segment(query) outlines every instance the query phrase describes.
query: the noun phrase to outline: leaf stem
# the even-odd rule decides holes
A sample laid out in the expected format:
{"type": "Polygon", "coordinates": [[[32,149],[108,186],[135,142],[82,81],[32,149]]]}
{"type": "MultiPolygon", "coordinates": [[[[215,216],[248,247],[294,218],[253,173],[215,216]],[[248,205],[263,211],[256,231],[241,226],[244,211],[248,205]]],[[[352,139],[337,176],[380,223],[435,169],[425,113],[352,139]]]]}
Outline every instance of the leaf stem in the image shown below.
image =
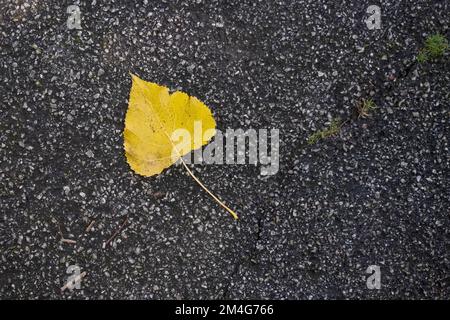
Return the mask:
{"type": "Polygon", "coordinates": [[[203,184],[193,173],[189,168],[181,156],[180,158],[182,163],[188,172],[191,176],[207,193],[217,202],[233,216],[233,218],[237,220],[238,218],[237,214],[231,209],[227,206],[219,199],[208,189],[203,184]]]}

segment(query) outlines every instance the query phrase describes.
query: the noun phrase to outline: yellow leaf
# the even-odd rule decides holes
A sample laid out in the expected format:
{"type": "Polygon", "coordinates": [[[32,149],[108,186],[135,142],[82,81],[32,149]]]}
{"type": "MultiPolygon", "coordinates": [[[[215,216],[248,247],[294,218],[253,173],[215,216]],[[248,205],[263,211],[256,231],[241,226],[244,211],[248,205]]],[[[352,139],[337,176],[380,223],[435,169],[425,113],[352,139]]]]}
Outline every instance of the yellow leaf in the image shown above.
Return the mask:
{"type": "Polygon", "coordinates": [[[206,144],[214,136],[216,124],[210,109],[196,98],[179,91],[170,94],[168,88],[154,83],[145,81],[132,74],[132,83],[128,108],[125,119],[124,140],[124,145],[127,162],[136,173],[145,176],[157,175],[180,159],[188,172],[200,186],[237,219],[237,215],[224,204],[201,183],[183,161],[182,156],[206,144]],[[181,129],[191,136],[190,143],[182,148],[177,147],[177,141],[174,141],[174,133],[181,129]]]}

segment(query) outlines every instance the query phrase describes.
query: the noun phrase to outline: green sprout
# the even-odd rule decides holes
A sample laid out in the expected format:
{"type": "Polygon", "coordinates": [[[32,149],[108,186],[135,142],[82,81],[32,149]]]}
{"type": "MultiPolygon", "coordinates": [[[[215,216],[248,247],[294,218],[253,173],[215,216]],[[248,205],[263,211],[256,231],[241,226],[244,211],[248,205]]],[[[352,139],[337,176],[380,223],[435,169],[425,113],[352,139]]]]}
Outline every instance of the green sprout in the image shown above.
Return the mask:
{"type": "Polygon", "coordinates": [[[327,138],[336,134],[340,131],[341,125],[341,121],[339,118],[335,118],[328,127],[320,131],[318,131],[313,134],[308,138],[307,143],[310,145],[317,143],[319,140],[327,138]]]}
{"type": "Polygon", "coordinates": [[[425,48],[421,49],[417,57],[417,62],[421,63],[429,61],[430,59],[434,59],[442,57],[449,48],[449,44],[447,39],[443,35],[439,34],[433,34],[435,35],[428,36],[425,42],[425,48]]]}
{"type": "Polygon", "coordinates": [[[363,99],[357,106],[358,117],[360,117],[365,118],[370,116],[372,110],[378,109],[374,101],[370,98],[371,99],[363,99]]]}

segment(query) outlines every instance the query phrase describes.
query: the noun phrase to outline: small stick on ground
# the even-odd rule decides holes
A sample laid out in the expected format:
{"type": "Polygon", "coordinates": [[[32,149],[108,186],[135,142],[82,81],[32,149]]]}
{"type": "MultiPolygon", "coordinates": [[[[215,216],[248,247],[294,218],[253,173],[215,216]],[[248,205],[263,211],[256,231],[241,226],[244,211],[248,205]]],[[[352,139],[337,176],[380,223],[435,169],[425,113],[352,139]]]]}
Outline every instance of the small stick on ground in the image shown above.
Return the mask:
{"type": "Polygon", "coordinates": [[[112,242],[112,241],[124,228],[128,221],[128,215],[127,215],[124,220],[120,226],[112,235],[105,243],[104,246],[105,247],[112,242]]]}
{"type": "Polygon", "coordinates": [[[86,228],[85,231],[86,233],[90,231],[91,230],[93,226],[96,221],[97,220],[93,219],[92,220],[86,228]]]}
{"type": "Polygon", "coordinates": [[[61,242],[71,244],[76,244],[76,240],[61,238],[61,242]]]}
{"type": "Polygon", "coordinates": [[[58,222],[57,226],[58,224],[58,231],[61,238],[60,240],[62,243],[75,244],[76,244],[76,240],[68,239],[66,239],[63,235],[61,228],[61,226],[58,222]]]}

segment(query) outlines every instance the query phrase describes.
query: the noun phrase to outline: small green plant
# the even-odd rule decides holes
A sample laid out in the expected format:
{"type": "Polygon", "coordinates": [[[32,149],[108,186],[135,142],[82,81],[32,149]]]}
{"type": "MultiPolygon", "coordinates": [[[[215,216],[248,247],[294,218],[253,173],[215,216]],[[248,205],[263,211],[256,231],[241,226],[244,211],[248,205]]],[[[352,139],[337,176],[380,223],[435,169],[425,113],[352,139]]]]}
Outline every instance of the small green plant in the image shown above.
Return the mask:
{"type": "Polygon", "coordinates": [[[335,118],[327,128],[320,131],[318,131],[313,134],[308,138],[307,143],[310,145],[317,143],[319,140],[327,138],[336,134],[340,131],[341,125],[341,121],[339,118],[335,118]]]}
{"type": "Polygon", "coordinates": [[[82,42],[82,41],[81,37],[77,34],[76,36],[75,34],[74,41],[76,44],[81,44],[82,42]]]}
{"type": "Polygon", "coordinates": [[[430,59],[434,59],[442,57],[449,48],[449,44],[447,39],[443,35],[439,34],[435,34],[427,37],[425,44],[425,48],[421,49],[417,57],[417,62],[421,63],[429,61],[430,59]]]}
{"type": "Polygon", "coordinates": [[[365,118],[370,116],[372,111],[376,109],[377,109],[377,107],[374,101],[370,98],[371,99],[363,99],[357,106],[358,117],[360,117],[365,118]]]}
{"type": "Polygon", "coordinates": [[[422,49],[417,56],[417,60],[419,63],[423,63],[427,61],[428,59],[427,55],[426,54],[422,49]]]}

